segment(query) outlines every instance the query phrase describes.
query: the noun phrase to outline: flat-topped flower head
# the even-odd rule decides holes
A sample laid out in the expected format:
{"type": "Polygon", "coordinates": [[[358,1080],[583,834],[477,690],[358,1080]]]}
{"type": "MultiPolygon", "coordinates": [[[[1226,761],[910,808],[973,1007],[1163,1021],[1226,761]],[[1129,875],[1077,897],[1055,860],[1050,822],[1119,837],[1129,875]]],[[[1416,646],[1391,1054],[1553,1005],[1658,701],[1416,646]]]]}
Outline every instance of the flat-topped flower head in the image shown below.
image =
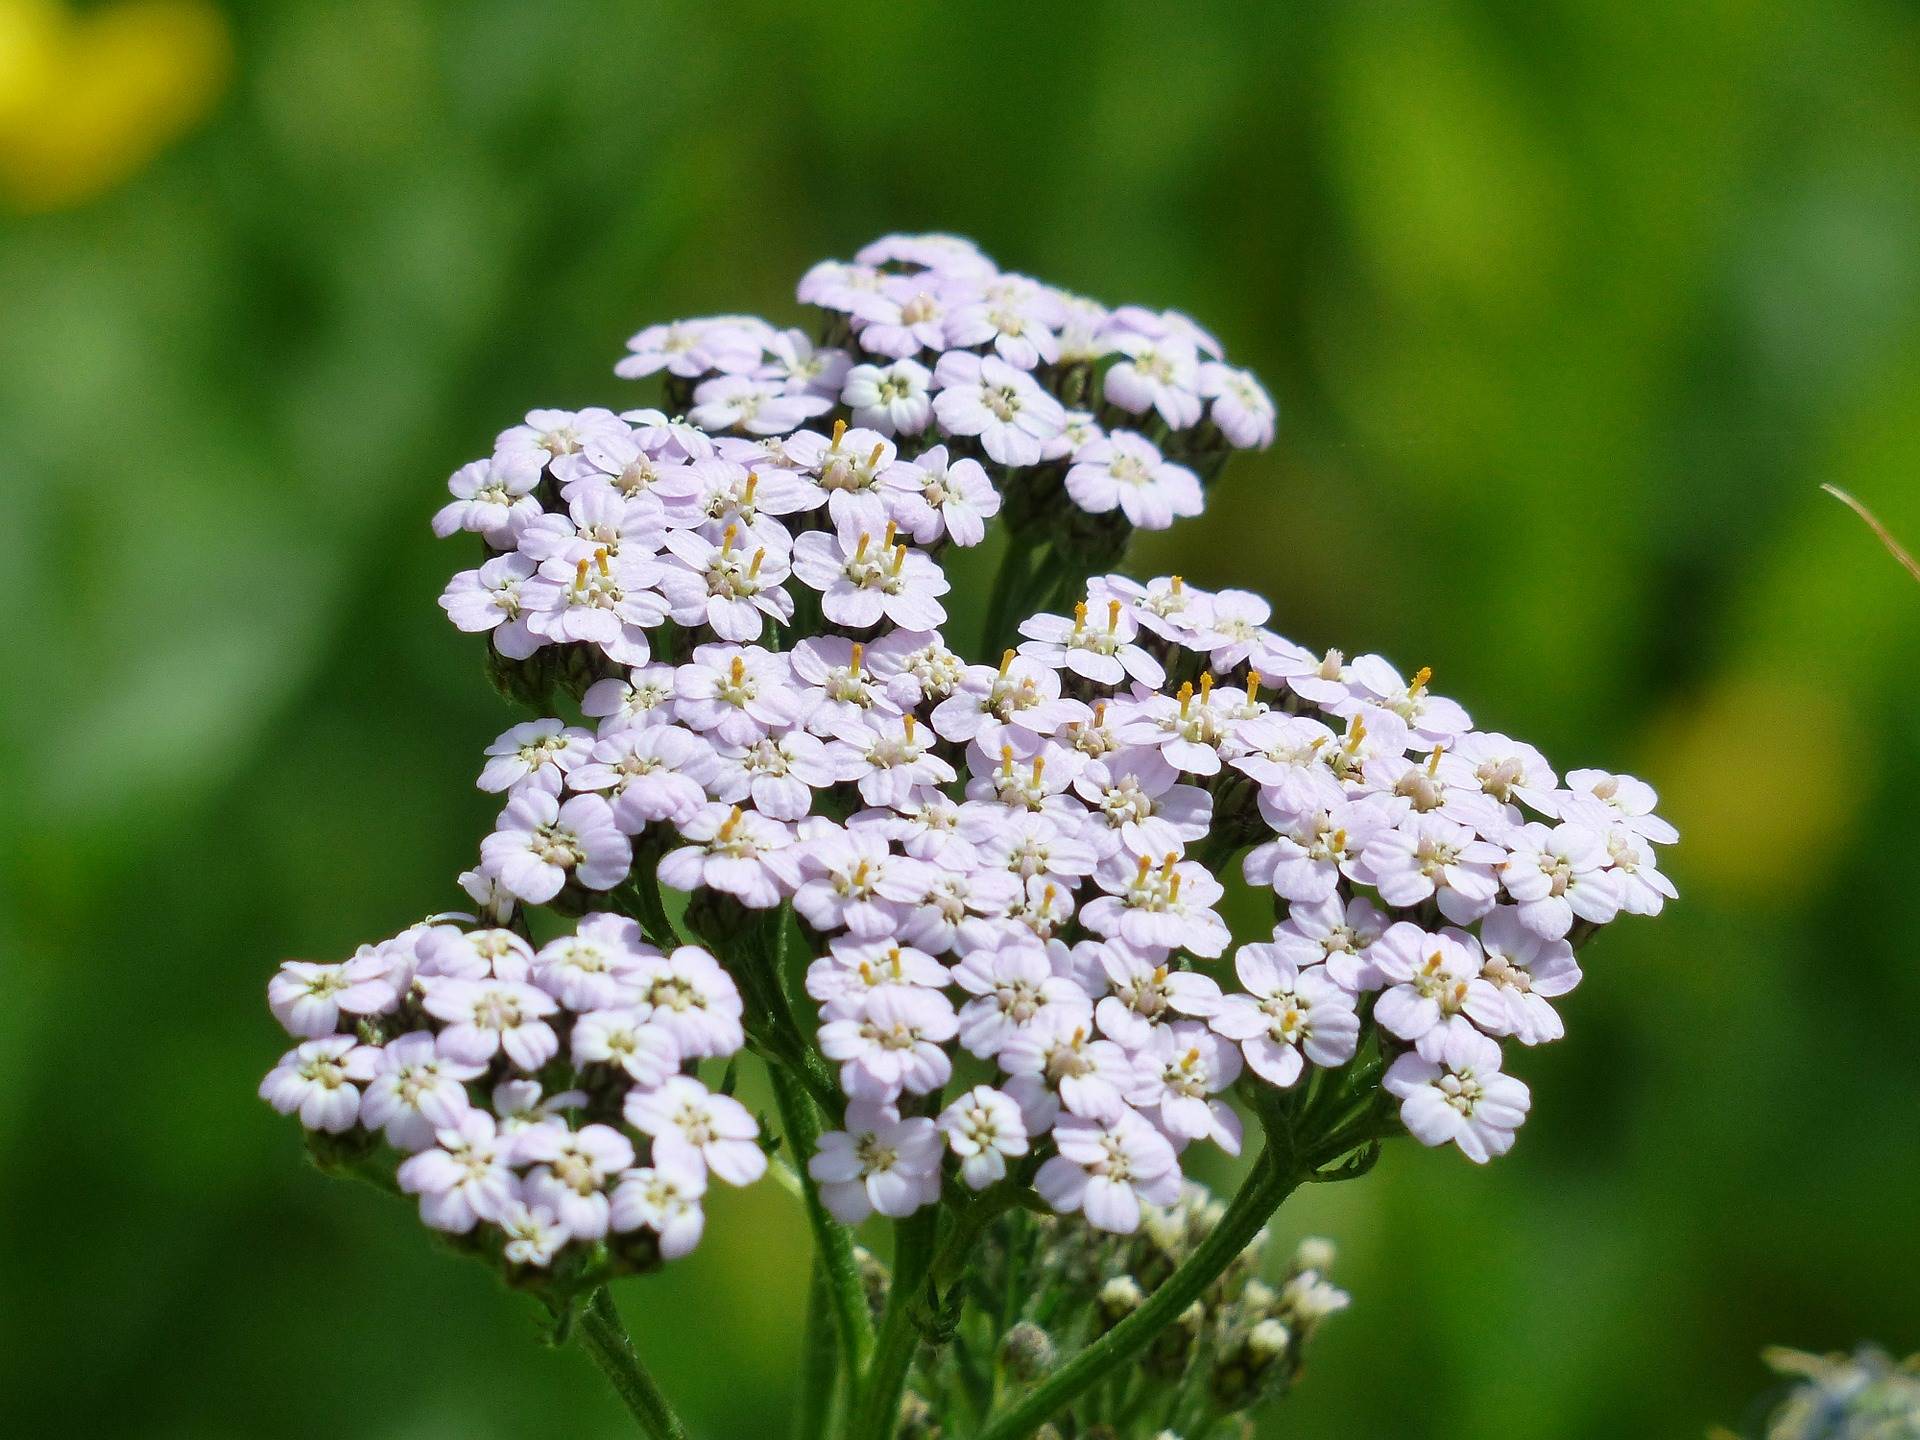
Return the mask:
{"type": "MultiPolygon", "coordinates": [[[[1231,452],[1272,443],[1273,399],[1192,319],[1154,306],[1104,305],[1000,268],[956,236],[896,235],[807,271],[798,292],[823,324],[809,332],[732,314],[643,328],[617,370],[662,392],[632,409],[536,409],[454,476],[432,528],[469,554],[439,600],[457,629],[487,638],[489,679],[529,711],[487,747],[477,782],[505,807],[458,904],[336,963],[288,962],[268,985],[271,1012],[296,1040],[260,1093],[307,1128],[318,1160],[389,1164],[424,1218],[561,1312],[595,1285],[688,1253],[703,1235],[708,1186],[759,1179],[776,1149],[742,1101],[768,1066],[793,1130],[783,1179],[816,1189],[818,1226],[908,1215],[978,1189],[983,1216],[1043,1204],[1139,1244],[1054,1238],[1034,1252],[1037,1289],[1058,1281],[1061,1256],[1117,1282],[1077,1296],[1108,1324],[1148,1301],[1132,1270],[1186,1263],[1231,1212],[1184,1187],[1193,1146],[1239,1151],[1246,1114],[1288,1118],[1287,1154],[1319,1179],[1349,1175],[1397,1129],[1483,1160],[1508,1148],[1528,1102],[1501,1056],[1561,1035],[1553,1002],[1581,978],[1575,950],[1619,914],[1656,914],[1674,894],[1657,849],[1675,839],[1645,784],[1605,770],[1556,771],[1533,746],[1473,724],[1426,670],[1290,640],[1254,591],[1089,572],[1133,533],[1197,514],[1231,452]],[[947,596],[979,586],[981,645],[950,627],[947,596]],[[1273,909],[1271,935],[1237,947],[1228,921],[1249,902],[1273,909]],[[1256,892],[1226,900],[1232,865],[1256,892]]],[[[1238,1412],[1233,1393],[1297,1369],[1300,1347],[1338,1296],[1304,1255],[1283,1290],[1237,1275],[1181,1317],[1218,1420],[1238,1412]]]]}

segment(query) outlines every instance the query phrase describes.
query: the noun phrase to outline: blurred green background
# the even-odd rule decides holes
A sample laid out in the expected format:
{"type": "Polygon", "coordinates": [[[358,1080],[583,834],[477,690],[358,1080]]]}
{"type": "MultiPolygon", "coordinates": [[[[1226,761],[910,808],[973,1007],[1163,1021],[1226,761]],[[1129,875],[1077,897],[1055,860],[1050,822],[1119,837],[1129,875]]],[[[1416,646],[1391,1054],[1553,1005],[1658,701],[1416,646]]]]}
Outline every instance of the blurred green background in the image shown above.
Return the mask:
{"type": "MultiPolygon", "coordinates": [[[[426,529],[445,475],[529,407],[629,400],[609,368],[642,322],[740,308],[786,320],[803,266],[897,227],[965,231],[1005,263],[1102,297],[1185,308],[1267,379],[1284,410],[1279,446],[1230,470],[1206,518],[1137,548],[1134,568],[1264,589],[1296,638],[1427,664],[1483,725],[1531,737],[1559,764],[1632,768],[1658,784],[1685,839],[1670,861],[1684,901],[1596,946],[1563,1045],[1523,1057],[1537,1116],[1511,1158],[1486,1170],[1401,1145],[1367,1182],[1307,1194],[1276,1225],[1336,1237],[1355,1308],[1331,1323],[1271,1433],[1302,1437],[1689,1436],[1746,1412],[1763,1342],[1920,1348],[1920,972],[1911,922],[1920,741],[1920,590],[1817,484],[1840,483],[1920,541],[1920,10],[1908,3],[1109,5],[970,3],[692,6],[296,0],[218,11],[197,0],[103,6],[0,0],[0,580],[14,610],[0,643],[0,1428],[17,1437],[616,1437],[625,1423],[584,1358],[537,1348],[532,1306],[433,1249],[398,1206],[316,1175],[252,1089],[283,1046],[262,991],[282,955],[337,956],[446,902],[494,808],[470,787],[480,747],[511,719],[433,602],[457,557],[426,529]]],[[[802,1297],[805,1231],[780,1190],[724,1196],[698,1257],[621,1295],[642,1347],[707,1438],[782,1433],[802,1297]]]]}

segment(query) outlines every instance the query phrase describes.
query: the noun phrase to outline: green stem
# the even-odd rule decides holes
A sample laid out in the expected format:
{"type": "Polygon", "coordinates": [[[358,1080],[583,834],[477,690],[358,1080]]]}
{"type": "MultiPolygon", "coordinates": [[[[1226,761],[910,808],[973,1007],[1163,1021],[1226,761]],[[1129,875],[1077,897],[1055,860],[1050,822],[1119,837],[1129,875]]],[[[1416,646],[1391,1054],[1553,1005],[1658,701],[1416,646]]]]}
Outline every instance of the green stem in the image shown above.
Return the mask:
{"type": "Polygon", "coordinates": [[[806,1164],[818,1146],[819,1118],[800,1078],[784,1066],[768,1066],[790,1153],[804,1190],[805,1207],[814,1236],[818,1261],[827,1278],[842,1353],[850,1379],[862,1373],[873,1345],[872,1325],[854,1253],[851,1232],[826,1213],[806,1164]]]}
{"type": "Polygon", "coordinates": [[[594,1291],[577,1327],[581,1343],[596,1364],[600,1367],[648,1440],[687,1440],[687,1431],[648,1372],[639,1360],[609,1291],[603,1286],[594,1291]]]}
{"type": "Polygon", "coordinates": [[[812,1269],[802,1360],[802,1383],[800,1401],[795,1414],[795,1440],[824,1440],[831,1420],[835,1388],[839,1367],[839,1349],[836,1341],[833,1286],[823,1258],[816,1255],[812,1269]]]}
{"type": "Polygon", "coordinates": [[[977,1440],[1023,1440],[1049,1419],[1139,1354],[1224,1272],[1301,1180],[1289,1147],[1277,1146],[1270,1131],[1267,1144],[1218,1225],[1141,1307],[1091,1343],[977,1436],[977,1440]]]}
{"type": "Polygon", "coordinates": [[[914,1316],[933,1263],[939,1208],[928,1206],[895,1224],[895,1255],[887,1303],[871,1363],[866,1373],[855,1423],[848,1433],[850,1440],[885,1440],[894,1434],[902,1393],[919,1339],[919,1328],[914,1316]]]}
{"type": "Polygon", "coordinates": [[[983,632],[983,654],[991,658],[1001,646],[1001,641],[1015,622],[1008,617],[1019,596],[1023,594],[1030,580],[1033,553],[1040,543],[1021,532],[1010,533],[989,598],[983,632]]]}

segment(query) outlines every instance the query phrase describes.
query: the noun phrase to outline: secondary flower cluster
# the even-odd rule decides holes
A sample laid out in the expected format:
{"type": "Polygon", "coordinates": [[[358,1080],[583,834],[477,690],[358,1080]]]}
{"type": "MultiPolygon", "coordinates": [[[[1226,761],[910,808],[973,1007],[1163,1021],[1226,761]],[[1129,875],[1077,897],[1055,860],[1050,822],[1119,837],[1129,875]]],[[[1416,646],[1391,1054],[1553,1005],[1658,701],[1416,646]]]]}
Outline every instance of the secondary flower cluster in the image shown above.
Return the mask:
{"type": "Polygon", "coordinates": [[[948,644],[942,548],[977,544],[1012,496],[1041,531],[1058,520],[1037,498],[1151,527],[1200,508],[1200,479],[1183,463],[1271,439],[1272,406],[1183,316],[1100,307],[1008,274],[950,237],[896,237],[807,275],[800,296],[830,312],[828,345],[739,316],[653,328],[635,337],[622,374],[668,373],[689,411],[536,411],[454,479],[437,530],[477,532],[494,555],[453,580],[441,602],[461,630],[490,633],[496,670],[520,693],[579,695],[582,724],[551,717],[513,726],[490,747],[479,783],[505,806],[464,884],[481,919],[418,927],[339,966],[289,964],[273,984],[274,1010],[302,1041],[262,1089],[314,1131],[384,1133],[430,1225],[497,1235],[511,1264],[539,1267],[605,1242],[617,1263],[681,1254],[697,1237],[707,1176],[744,1184],[765,1167],[752,1116],[690,1072],[752,1042],[774,1064],[817,1063],[841,1092],[805,1167],[840,1220],[906,1215],[937,1200],[947,1176],[977,1191],[1009,1179],[1101,1230],[1126,1233],[1180,1194],[1188,1145],[1241,1146],[1235,1086],[1291,1091],[1375,1048],[1407,1131],[1482,1161],[1509,1148],[1530,1100],[1502,1051],[1559,1037],[1554,1002],[1580,979],[1574,945],[1620,913],[1654,914],[1671,893],[1653,849],[1675,838],[1644,783],[1594,770],[1557,775],[1533,746],[1473,727],[1463,709],[1377,656],[1311,652],[1277,634],[1258,595],[1062,569],[1002,655],[971,664],[948,644]],[[728,941],[757,916],[788,926],[809,946],[803,991],[774,1004],[728,941]],[[1280,918],[1268,937],[1235,948],[1221,908],[1234,864],[1280,918]],[[536,950],[523,911],[548,904],[584,920],[536,950]],[[713,949],[679,946],[659,886],[690,895],[684,919],[713,949]],[[807,1034],[776,1034],[799,1001],[807,1034]]]}
{"type": "Polygon", "coordinates": [[[264,1080],[262,1097],[318,1133],[376,1132],[405,1157],[396,1176],[432,1228],[463,1235],[485,1226],[509,1264],[544,1268],[568,1242],[612,1240],[628,1261],[679,1257],[694,1248],[703,1230],[702,1200],[709,1177],[736,1185],[752,1183],[767,1167],[756,1121],[738,1101],[711,1091],[684,1070],[701,1060],[732,1057],[743,1045],[742,1000],[731,978],[707,951],[688,945],[664,955],[645,941],[633,920],[601,912],[537,951],[514,931],[428,922],[335,965],[288,961],[269,985],[269,1006],[291,1034],[305,1038],[264,1080]]]}

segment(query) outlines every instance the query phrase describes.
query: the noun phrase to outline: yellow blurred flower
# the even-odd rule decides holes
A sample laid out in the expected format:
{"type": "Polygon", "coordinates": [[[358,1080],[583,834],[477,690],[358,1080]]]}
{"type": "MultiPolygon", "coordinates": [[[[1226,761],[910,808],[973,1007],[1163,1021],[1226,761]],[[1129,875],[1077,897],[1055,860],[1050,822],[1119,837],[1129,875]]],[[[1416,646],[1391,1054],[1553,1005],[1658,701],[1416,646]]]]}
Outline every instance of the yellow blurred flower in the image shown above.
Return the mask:
{"type": "Polygon", "coordinates": [[[162,149],[202,121],[224,89],[231,69],[232,49],[225,17],[205,0],[126,0],[81,12],[55,0],[0,0],[0,197],[16,211],[41,212],[81,205],[136,173],[162,149]]]}

